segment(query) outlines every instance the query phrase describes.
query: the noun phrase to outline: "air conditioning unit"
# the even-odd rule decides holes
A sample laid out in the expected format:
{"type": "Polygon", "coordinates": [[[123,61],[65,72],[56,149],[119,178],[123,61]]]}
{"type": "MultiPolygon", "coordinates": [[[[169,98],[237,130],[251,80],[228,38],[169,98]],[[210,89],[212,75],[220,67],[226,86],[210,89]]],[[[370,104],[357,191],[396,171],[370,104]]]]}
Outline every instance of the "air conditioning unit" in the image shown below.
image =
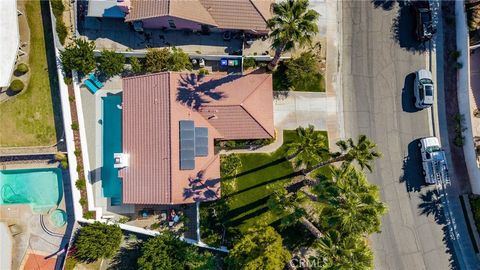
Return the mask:
{"type": "Polygon", "coordinates": [[[124,168],[129,166],[129,155],[124,153],[114,153],[114,168],[124,168]]]}

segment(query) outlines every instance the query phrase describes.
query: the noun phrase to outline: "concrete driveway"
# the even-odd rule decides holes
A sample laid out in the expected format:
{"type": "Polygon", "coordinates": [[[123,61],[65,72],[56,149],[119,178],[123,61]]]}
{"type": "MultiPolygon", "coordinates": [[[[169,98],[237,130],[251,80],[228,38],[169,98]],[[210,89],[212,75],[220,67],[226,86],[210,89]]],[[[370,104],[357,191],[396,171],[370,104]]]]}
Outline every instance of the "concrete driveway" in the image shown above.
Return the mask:
{"type": "Polygon", "coordinates": [[[282,96],[276,97],[274,101],[274,121],[276,129],[294,129],[300,126],[307,126],[310,124],[314,125],[316,129],[328,131],[330,143],[332,146],[332,141],[338,139],[337,100],[335,96],[326,93],[310,92],[298,92],[290,91],[286,97],[282,96]]]}

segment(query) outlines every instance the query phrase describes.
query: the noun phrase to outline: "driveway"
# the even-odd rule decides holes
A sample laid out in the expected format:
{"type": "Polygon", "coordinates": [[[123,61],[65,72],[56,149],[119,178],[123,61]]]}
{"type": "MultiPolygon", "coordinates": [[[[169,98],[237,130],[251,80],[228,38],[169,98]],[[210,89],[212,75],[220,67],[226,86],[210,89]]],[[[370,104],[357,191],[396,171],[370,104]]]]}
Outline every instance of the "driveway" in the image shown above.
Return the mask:
{"type": "Polygon", "coordinates": [[[274,121],[276,129],[288,129],[292,130],[300,126],[314,125],[316,129],[328,131],[330,146],[339,138],[337,114],[337,100],[335,96],[326,93],[310,92],[299,92],[289,91],[287,97],[280,95],[274,99],[274,121]]]}
{"type": "Polygon", "coordinates": [[[438,198],[437,192],[431,187],[424,187],[421,171],[421,164],[416,145],[419,138],[430,135],[428,110],[417,111],[413,105],[412,84],[414,77],[411,73],[420,68],[428,68],[428,44],[417,43],[413,38],[414,20],[409,8],[400,1],[343,1],[342,16],[343,37],[342,56],[343,102],[346,137],[353,137],[364,133],[376,143],[384,156],[376,162],[374,172],[367,177],[380,187],[382,200],[386,202],[390,210],[382,220],[382,232],[371,237],[372,245],[375,252],[375,269],[451,269],[455,267],[454,256],[448,241],[448,228],[438,198]]]}

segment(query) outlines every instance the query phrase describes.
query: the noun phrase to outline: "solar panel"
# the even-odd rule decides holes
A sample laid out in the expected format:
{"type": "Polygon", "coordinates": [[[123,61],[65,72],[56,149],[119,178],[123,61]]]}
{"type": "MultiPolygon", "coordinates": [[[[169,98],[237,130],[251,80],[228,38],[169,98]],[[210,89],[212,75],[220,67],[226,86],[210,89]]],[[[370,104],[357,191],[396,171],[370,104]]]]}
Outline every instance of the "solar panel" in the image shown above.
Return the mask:
{"type": "Polygon", "coordinates": [[[181,120],[183,121],[179,121],[180,133],[180,170],[191,170],[195,168],[195,129],[193,121],[185,120],[181,120]]]}
{"type": "Polygon", "coordinates": [[[197,127],[196,129],[195,127],[195,156],[208,156],[208,128],[197,127]]]}

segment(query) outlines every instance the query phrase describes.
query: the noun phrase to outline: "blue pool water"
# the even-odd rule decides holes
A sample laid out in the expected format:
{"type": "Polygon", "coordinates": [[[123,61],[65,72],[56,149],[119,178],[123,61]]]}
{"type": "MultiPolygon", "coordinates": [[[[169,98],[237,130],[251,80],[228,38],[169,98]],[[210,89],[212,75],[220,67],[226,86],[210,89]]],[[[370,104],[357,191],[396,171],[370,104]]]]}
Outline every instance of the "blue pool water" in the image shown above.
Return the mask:
{"type": "Polygon", "coordinates": [[[29,204],[35,212],[45,212],[59,204],[63,196],[62,174],[60,169],[56,168],[43,168],[41,169],[2,170],[0,170],[0,204],[29,204]]]}
{"type": "Polygon", "coordinates": [[[102,98],[103,104],[103,166],[101,170],[103,196],[106,197],[112,198],[112,204],[121,204],[122,190],[122,185],[121,180],[118,176],[118,169],[114,168],[114,159],[113,157],[114,153],[122,153],[122,128],[121,124],[122,120],[122,112],[120,108],[122,101],[121,96],[117,95],[110,95],[102,98]]]}

